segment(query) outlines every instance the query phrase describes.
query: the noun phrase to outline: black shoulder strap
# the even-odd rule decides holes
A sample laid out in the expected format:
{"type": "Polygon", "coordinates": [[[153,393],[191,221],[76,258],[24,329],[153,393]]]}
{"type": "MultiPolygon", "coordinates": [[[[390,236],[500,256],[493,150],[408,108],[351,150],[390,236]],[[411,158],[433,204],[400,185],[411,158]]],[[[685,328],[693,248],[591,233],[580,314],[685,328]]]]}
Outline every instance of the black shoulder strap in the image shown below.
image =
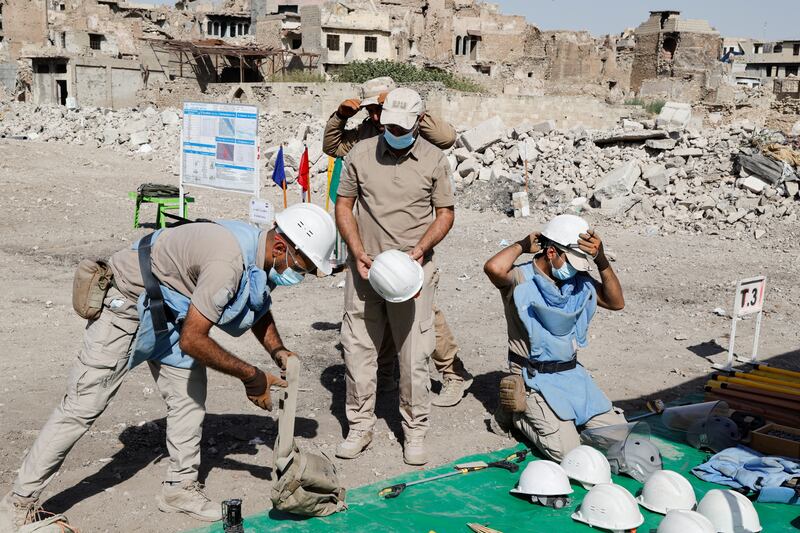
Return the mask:
{"type": "Polygon", "coordinates": [[[167,321],[165,307],[159,283],[152,272],[151,263],[151,249],[153,233],[151,233],[140,240],[138,248],[138,260],[146,292],[149,299],[151,314],[154,330],[157,335],[167,332],[167,321]]]}

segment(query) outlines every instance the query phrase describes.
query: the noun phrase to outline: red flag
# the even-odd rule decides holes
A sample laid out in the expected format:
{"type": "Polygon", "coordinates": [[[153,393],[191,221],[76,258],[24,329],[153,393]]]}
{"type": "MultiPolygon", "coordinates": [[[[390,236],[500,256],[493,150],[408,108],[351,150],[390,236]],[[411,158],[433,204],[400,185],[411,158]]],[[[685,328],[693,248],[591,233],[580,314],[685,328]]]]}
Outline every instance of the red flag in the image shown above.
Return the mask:
{"type": "Polygon", "coordinates": [[[302,187],[303,191],[308,191],[309,187],[309,159],[307,146],[302,155],[301,160],[299,165],[297,182],[302,187]]]}

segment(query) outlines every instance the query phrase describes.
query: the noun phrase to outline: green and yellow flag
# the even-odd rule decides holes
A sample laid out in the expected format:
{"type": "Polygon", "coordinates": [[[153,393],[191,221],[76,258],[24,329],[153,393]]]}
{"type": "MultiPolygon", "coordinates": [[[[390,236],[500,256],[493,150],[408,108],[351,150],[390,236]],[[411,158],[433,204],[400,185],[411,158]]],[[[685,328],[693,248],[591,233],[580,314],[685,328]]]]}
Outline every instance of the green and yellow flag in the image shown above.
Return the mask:
{"type": "Polygon", "coordinates": [[[326,199],[326,210],[329,206],[329,201],[336,202],[337,192],[341,173],[342,163],[342,158],[337,158],[329,157],[329,161],[327,173],[328,175],[328,195],[326,199]]]}

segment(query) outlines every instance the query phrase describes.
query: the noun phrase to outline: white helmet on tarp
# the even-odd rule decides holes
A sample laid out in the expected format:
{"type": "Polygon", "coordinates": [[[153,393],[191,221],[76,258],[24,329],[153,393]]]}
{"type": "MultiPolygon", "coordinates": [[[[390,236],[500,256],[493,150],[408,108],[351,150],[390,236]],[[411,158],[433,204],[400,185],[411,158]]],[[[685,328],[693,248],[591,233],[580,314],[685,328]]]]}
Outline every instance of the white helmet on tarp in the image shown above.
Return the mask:
{"type": "Polygon", "coordinates": [[[717,533],[756,533],[763,530],[757,512],[749,499],[736,491],[713,489],[706,493],[698,505],[697,511],[710,520],[717,533]]]}
{"type": "Polygon", "coordinates": [[[424,271],[418,262],[414,260],[407,254],[398,250],[388,250],[375,257],[370,268],[368,276],[369,283],[376,292],[387,301],[393,303],[405,302],[415,296],[421,289],[424,279],[424,271]]]}
{"type": "Polygon", "coordinates": [[[336,227],[334,221],[324,209],[312,203],[301,203],[292,205],[275,215],[275,221],[278,228],[291,242],[294,246],[313,262],[316,267],[326,275],[330,275],[333,270],[329,260],[334,248],[336,237],[336,227]]]}
{"type": "Polygon", "coordinates": [[[709,519],[697,512],[688,510],[679,510],[675,509],[669,511],[659,525],[656,533],[716,533],[716,530],[709,519]]]}
{"type": "Polygon", "coordinates": [[[644,518],[640,511],[633,496],[623,487],[613,484],[598,484],[588,491],[578,510],[571,515],[573,520],[587,524],[591,526],[616,531],[624,531],[637,528],[644,522],[644,518]]]}
{"type": "Polygon", "coordinates": [[[662,468],[662,464],[660,452],[650,439],[650,426],[645,422],[633,422],[631,423],[606,426],[584,430],[580,436],[582,443],[589,445],[603,452],[610,464],[612,473],[617,474],[625,474],[643,483],[655,472],[662,468]]]}
{"type": "Polygon", "coordinates": [[[602,483],[611,483],[611,472],[609,463],[605,456],[599,451],[589,446],[581,445],[568,452],[560,464],[567,474],[569,478],[578,482],[585,488],[589,489],[593,486],[602,483]]]}
{"type": "Polygon", "coordinates": [[[581,250],[578,246],[579,234],[586,233],[589,229],[589,224],[582,218],[575,215],[566,214],[559,215],[550,220],[541,231],[542,236],[556,244],[561,249],[566,252],[567,259],[574,268],[580,271],[587,271],[591,269],[591,264],[586,253],[581,250]]]}
{"type": "Polygon", "coordinates": [[[523,471],[516,488],[511,489],[510,493],[529,496],[532,502],[559,509],[569,505],[570,499],[566,496],[573,492],[568,476],[562,467],[554,462],[546,460],[538,460],[528,464],[523,471]]]}
{"type": "Polygon", "coordinates": [[[664,514],[673,509],[684,510],[693,510],[697,503],[694,490],[688,480],[676,471],[660,470],[652,474],[645,483],[640,494],[637,498],[637,502],[645,508],[655,513],[664,514]]]}

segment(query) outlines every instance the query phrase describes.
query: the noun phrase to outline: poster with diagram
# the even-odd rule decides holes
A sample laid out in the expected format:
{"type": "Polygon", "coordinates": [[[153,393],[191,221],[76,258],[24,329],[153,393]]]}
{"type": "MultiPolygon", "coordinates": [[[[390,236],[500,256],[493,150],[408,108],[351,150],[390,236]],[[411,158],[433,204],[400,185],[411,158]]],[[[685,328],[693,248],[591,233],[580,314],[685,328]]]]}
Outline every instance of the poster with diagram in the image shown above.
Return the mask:
{"type": "Polygon", "coordinates": [[[255,106],[213,103],[185,102],[184,109],[181,149],[182,167],[181,185],[205,187],[257,195],[260,187],[258,167],[258,111],[255,106]]]}

